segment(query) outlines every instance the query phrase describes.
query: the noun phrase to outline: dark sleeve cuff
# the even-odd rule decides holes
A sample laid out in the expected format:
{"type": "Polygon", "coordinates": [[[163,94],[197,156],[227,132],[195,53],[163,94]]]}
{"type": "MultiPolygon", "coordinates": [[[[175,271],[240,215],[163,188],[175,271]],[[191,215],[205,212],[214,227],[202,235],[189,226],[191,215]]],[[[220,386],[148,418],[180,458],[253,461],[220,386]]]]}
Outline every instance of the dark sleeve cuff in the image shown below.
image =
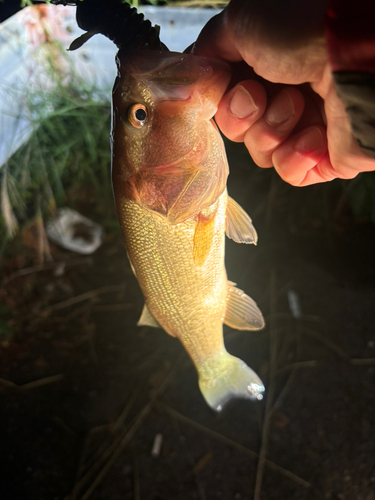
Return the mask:
{"type": "Polygon", "coordinates": [[[333,73],[338,94],[343,100],[346,106],[346,110],[349,116],[354,136],[363,150],[371,157],[375,159],[375,74],[363,72],[349,72],[341,71],[333,73]]]}

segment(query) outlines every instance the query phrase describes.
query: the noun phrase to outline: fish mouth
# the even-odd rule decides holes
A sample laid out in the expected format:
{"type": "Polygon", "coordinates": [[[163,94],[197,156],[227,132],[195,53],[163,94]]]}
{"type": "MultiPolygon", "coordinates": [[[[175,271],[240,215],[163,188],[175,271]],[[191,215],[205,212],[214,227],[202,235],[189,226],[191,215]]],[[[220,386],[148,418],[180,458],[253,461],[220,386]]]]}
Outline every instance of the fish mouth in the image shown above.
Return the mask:
{"type": "MultiPolygon", "coordinates": [[[[184,54],[173,52],[167,52],[142,49],[133,51],[128,57],[119,57],[118,63],[121,74],[130,74],[136,80],[145,81],[151,87],[154,98],[160,100],[172,100],[187,101],[193,96],[200,95],[202,99],[209,102],[216,108],[229,83],[231,76],[231,70],[230,65],[223,61],[191,54],[184,54]]],[[[211,119],[214,114],[210,105],[210,116],[207,115],[207,119],[211,119]]]]}

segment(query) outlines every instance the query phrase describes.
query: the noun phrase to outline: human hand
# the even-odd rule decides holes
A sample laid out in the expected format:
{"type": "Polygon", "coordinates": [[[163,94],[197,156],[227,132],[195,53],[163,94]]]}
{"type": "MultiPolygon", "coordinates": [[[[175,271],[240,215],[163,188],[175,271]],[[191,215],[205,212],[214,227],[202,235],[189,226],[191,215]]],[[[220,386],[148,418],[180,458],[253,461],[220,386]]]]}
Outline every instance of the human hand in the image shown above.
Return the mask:
{"type": "MultiPolygon", "coordinates": [[[[220,130],[232,141],[244,142],[255,163],[264,168],[274,167],[285,181],[296,186],[303,186],[332,180],[336,178],[353,179],[359,172],[375,170],[375,160],[363,152],[353,134],[344,104],[337,94],[333,79],[323,34],[323,25],[326,1],[301,2],[270,0],[259,2],[251,0],[232,0],[226,9],[204,27],[195,45],[194,53],[223,59],[233,63],[245,62],[254,72],[251,78],[246,77],[234,85],[222,99],[215,117],[220,130]]],[[[233,64],[234,74],[238,78],[239,72],[233,64]]]]}

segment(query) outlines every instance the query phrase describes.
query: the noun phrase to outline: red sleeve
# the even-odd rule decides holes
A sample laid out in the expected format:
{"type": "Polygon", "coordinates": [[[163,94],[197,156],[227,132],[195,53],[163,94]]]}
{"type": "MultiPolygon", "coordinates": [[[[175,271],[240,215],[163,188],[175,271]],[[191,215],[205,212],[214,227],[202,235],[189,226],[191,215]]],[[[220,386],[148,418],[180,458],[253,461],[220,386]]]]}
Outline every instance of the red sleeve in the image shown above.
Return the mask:
{"type": "Polygon", "coordinates": [[[328,0],[328,6],[325,25],[325,34],[328,53],[333,73],[333,77],[337,92],[343,101],[350,120],[353,133],[363,151],[375,159],[375,0],[328,0]]]}
{"type": "Polygon", "coordinates": [[[375,73],[375,0],[328,0],[328,6],[325,27],[325,34],[328,51],[333,71],[350,71],[375,73]]]}

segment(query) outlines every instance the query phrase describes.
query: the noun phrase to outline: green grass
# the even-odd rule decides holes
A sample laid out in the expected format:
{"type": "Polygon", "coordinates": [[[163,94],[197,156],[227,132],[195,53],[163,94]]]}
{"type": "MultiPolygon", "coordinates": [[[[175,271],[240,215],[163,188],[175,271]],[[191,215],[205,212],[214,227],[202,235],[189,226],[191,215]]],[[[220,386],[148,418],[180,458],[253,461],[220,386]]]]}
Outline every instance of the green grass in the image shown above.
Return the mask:
{"type": "MultiPolygon", "coordinates": [[[[90,88],[72,75],[69,85],[63,86],[57,78],[55,89],[50,93],[41,95],[34,91],[28,97],[28,104],[33,123],[34,131],[27,143],[20,147],[0,171],[1,181],[3,188],[2,206],[4,210],[4,194],[9,200],[12,211],[20,227],[38,216],[48,217],[54,213],[56,206],[67,205],[71,191],[85,189],[90,191],[99,203],[104,199],[111,200],[110,167],[110,103],[101,104],[98,99],[98,91],[94,88],[90,88]]],[[[3,219],[0,225],[0,241],[4,242],[9,237],[3,213],[3,219]]]]}

